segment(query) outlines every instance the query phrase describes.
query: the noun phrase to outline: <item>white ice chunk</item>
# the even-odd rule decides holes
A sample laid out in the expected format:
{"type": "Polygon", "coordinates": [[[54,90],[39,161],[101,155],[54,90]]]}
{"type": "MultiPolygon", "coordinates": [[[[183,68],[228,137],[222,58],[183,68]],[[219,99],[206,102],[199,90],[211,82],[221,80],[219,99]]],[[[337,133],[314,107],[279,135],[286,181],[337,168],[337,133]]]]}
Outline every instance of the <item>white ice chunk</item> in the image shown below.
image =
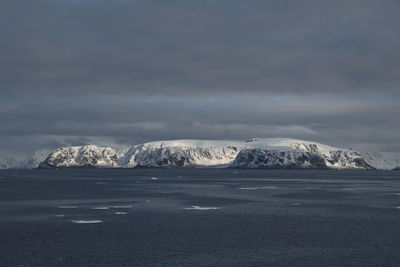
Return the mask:
{"type": "Polygon", "coordinates": [[[189,208],[184,208],[182,209],[189,210],[218,210],[222,208],[220,207],[206,207],[196,206],[192,206],[189,208]]]}
{"type": "Polygon", "coordinates": [[[83,224],[92,224],[101,223],[104,221],[100,220],[71,220],[72,223],[83,224]]]}

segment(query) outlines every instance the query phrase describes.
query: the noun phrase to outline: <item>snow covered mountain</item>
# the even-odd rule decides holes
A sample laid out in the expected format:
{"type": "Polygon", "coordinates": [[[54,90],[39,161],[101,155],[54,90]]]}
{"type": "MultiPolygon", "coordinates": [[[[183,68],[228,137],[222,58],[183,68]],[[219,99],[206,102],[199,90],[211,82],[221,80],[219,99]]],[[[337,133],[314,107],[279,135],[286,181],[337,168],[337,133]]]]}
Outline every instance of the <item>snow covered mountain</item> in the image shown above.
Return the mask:
{"type": "Polygon", "coordinates": [[[191,140],[177,140],[173,141],[163,141],[153,142],[136,145],[127,151],[121,159],[120,162],[120,166],[125,167],[219,167],[226,167],[233,161],[240,150],[244,148],[240,143],[225,141],[213,141],[191,140]]]}
{"type": "Polygon", "coordinates": [[[239,152],[233,163],[233,167],[240,168],[278,168],[299,169],[304,168],[327,169],[375,169],[370,165],[355,151],[331,150],[326,154],[320,151],[317,145],[313,144],[304,144],[303,148],[288,151],[284,151],[264,149],[246,149],[239,152]]]}
{"type": "Polygon", "coordinates": [[[54,152],[49,155],[44,161],[39,164],[39,168],[54,168],[77,167],[102,167],[106,168],[119,167],[117,163],[118,158],[117,153],[114,149],[107,147],[101,147],[93,145],[88,145],[86,146],[80,146],[66,147],[60,148],[54,152]]]}
{"type": "Polygon", "coordinates": [[[184,140],[162,141],[152,142],[136,145],[129,149],[118,154],[113,149],[95,146],[69,147],[61,148],[48,156],[38,167],[43,168],[84,167],[106,167],[110,168],[119,167],[123,168],[144,167],[223,167],[246,168],[322,168],[345,169],[373,169],[373,167],[364,160],[360,154],[355,151],[337,148],[313,142],[291,139],[270,138],[266,139],[254,139],[243,141],[184,140]]]}
{"type": "Polygon", "coordinates": [[[16,160],[8,158],[3,158],[0,163],[0,170],[5,169],[14,169],[19,167],[19,163],[16,160]]]}
{"type": "Polygon", "coordinates": [[[41,150],[35,151],[34,155],[28,160],[23,161],[18,164],[18,168],[21,169],[31,169],[38,168],[38,167],[48,156],[51,152],[51,150],[45,149],[43,150],[41,150]]]}
{"type": "Polygon", "coordinates": [[[362,149],[357,149],[357,150],[366,161],[371,165],[378,169],[390,170],[396,167],[400,166],[400,153],[388,152],[381,152],[370,149],[360,148],[362,149]]]}

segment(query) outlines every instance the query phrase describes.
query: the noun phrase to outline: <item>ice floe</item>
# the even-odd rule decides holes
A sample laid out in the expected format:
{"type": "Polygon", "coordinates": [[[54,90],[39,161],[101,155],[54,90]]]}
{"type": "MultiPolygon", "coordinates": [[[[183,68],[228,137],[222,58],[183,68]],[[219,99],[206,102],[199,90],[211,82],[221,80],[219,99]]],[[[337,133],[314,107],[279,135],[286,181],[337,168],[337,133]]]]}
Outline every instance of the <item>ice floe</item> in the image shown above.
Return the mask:
{"type": "Polygon", "coordinates": [[[92,224],[101,223],[104,221],[100,220],[71,220],[72,223],[83,224],[92,224]]]}
{"type": "Polygon", "coordinates": [[[189,208],[184,208],[182,209],[189,210],[218,210],[222,208],[220,207],[206,207],[196,206],[192,206],[189,208]]]}

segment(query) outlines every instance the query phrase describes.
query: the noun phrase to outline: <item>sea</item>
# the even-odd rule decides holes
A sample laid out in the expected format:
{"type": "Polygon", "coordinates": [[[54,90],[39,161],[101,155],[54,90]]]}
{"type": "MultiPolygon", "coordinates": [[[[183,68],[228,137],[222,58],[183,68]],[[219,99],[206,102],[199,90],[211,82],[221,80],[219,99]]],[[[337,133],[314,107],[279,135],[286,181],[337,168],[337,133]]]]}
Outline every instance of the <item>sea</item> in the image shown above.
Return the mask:
{"type": "Polygon", "coordinates": [[[189,169],[86,169],[0,170],[0,266],[274,266],[400,266],[400,172],[390,171],[285,170],[262,170],[193,168],[189,169]]]}

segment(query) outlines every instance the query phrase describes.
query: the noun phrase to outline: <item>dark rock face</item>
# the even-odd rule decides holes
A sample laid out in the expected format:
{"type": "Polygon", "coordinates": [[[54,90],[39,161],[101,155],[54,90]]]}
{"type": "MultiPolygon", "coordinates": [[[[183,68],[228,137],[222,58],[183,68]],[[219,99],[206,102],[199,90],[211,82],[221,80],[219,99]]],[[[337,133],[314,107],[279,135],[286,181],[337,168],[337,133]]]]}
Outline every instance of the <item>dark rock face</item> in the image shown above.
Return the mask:
{"type": "Polygon", "coordinates": [[[400,166],[398,167],[397,167],[391,170],[396,171],[400,171],[400,166]]]}
{"type": "Polygon", "coordinates": [[[141,155],[141,157],[136,157],[135,160],[137,163],[137,167],[156,167],[154,166],[161,167],[184,167],[188,162],[188,157],[185,157],[184,151],[174,151],[174,152],[169,149],[160,149],[152,151],[144,155],[141,155]]]}
{"type": "Polygon", "coordinates": [[[356,168],[365,169],[371,170],[375,168],[366,162],[358,152],[354,151],[349,151],[337,150],[335,151],[331,151],[330,156],[330,158],[326,158],[326,159],[330,164],[335,165],[340,165],[347,162],[352,162],[356,168]]]}
{"type": "Polygon", "coordinates": [[[257,168],[280,169],[292,169],[315,168],[324,169],[328,168],[325,163],[323,156],[313,154],[309,152],[297,151],[278,152],[278,151],[258,149],[248,149],[240,151],[233,163],[233,167],[238,168],[257,168]]]}
{"type": "Polygon", "coordinates": [[[233,163],[233,167],[238,168],[257,168],[280,169],[307,169],[313,168],[318,169],[340,168],[352,169],[350,168],[359,169],[375,169],[365,161],[357,152],[351,151],[341,151],[343,150],[331,151],[330,155],[323,154],[319,151],[317,146],[311,144],[309,145],[299,147],[299,150],[289,151],[278,151],[262,149],[247,149],[240,151],[233,163]]]}

